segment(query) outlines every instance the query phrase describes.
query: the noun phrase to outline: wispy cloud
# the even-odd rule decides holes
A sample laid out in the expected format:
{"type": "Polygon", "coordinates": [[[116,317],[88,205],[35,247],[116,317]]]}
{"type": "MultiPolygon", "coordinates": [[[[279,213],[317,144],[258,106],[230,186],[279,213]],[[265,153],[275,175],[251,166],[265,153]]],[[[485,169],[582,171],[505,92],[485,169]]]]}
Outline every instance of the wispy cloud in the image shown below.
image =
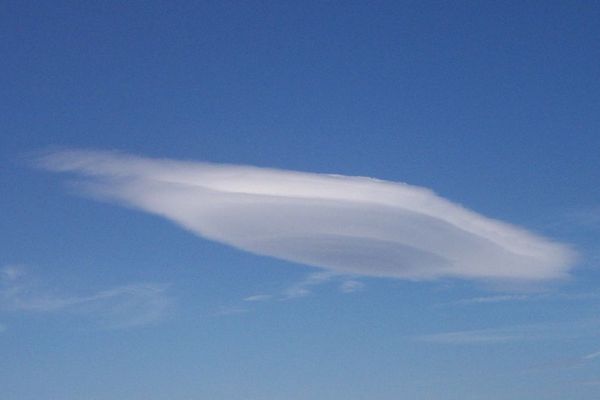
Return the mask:
{"type": "Polygon", "coordinates": [[[167,316],[172,304],[171,298],[167,296],[168,285],[149,283],[139,283],[117,287],[97,293],[87,298],[85,302],[81,303],[73,310],[81,314],[90,315],[103,326],[109,328],[125,328],[146,325],[161,321],[167,316]]]}
{"type": "Polygon", "coordinates": [[[342,293],[352,293],[357,292],[363,290],[365,286],[362,282],[355,280],[345,280],[339,287],[339,288],[342,293]]]}
{"type": "Polygon", "coordinates": [[[270,294],[266,293],[255,294],[248,296],[242,299],[243,304],[235,306],[222,306],[213,314],[219,316],[232,315],[250,312],[249,303],[261,303],[275,301],[284,301],[304,298],[313,294],[316,287],[333,283],[338,282],[338,290],[342,293],[346,294],[353,293],[363,290],[365,285],[361,282],[348,276],[340,275],[327,271],[318,271],[310,274],[303,279],[293,284],[286,287],[282,290],[270,294]]]}
{"type": "Polygon", "coordinates": [[[124,328],[149,324],[160,320],[165,317],[172,301],[167,295],[167,285],[150,283],[139,283],[115,287],[86,295],[65,295],[34,283],[29,279],[23,267],[8,266],[0,269],[0,310],[15,312],[46,313],[53,312],[64,312],[91,320],[104,328],[124,328]]]}
{"type": "Polygon", "coordinates": [[[442,198],[426,188],[368,178],[298,172],[242,166],[143,158],[119,153],[75,150],[50,153],[39,159],[39,164],[48,170],[76,173],[83,177],[87,193],[102,199],[113,201],[165,217],[201,236],[255,253],[324,268],[335,273],[422,280],[443,277],[504,281],[531,281],[564,278],[574,262],[575,254],[568,246],[554,242],[511,225],[485,217],[442,198]]]}
{"type": "MultiPolygon", "coordinates": [[[[420,335],[412,338],[418,341],[443,344],[486,344],[519,341],[544,340],[565,340],[584,337],[591,337],[600,336],[600,320],[596,319],[586,319],[588,320],[540,323],[485,329],[454,331],[420,335]]],[[[600,354],[592,353],[579,360],[592,359],[600,356],[600,354]]]]}
{"type": "MultiPolygon", "coordinates": [[[[340,282],[338,286],[339,291],[346,294],[353,293],[363,290],[365,286],[364,283],[346,276],[340,275],[327,271],[318,271],[310,274],[303,279],[289,286],[278,292],[270,294],[264,293],[247,296],[241,300],[246,303],[259,303],[273,301],[283,301],[303,298],[313,294],[316,287],[336,282],[340,282]]],[[[249,312],[250,310],[243,306],[235,306],[231,307],[221,307],[216,313],[216,315],[225,315],[238,314],[242,312],[249,312]]]]}
{"type": "Polygon", "coordinates": [[[581,358],[584,360],[591,360],[595,359],[600,358],[600,351],[598,351],[586,355],[581,358]]]}
{"type": "Polygon", "coordinates": [[[508,302],[523,301],[531,299],[530,295],[521,294],[519,295],[507,295],[484,296],[471,298],[458,300],[451,304],[458,305],[465,305],[484,304],[497,303],[508,302]]]}
{"type": "Polygon", "coordinates": [[[261,302],[270,300],[274,297],[272,295],[266,294],[258,294],[256,295],[252,295],[247,297],[243,299],[243,301],[248,302],[261,302]]]}
{"type": "Polygon", "coordinates": [[[446,303],[440,304],[440,306],[483,305],[488,304],[532,301],[579,301],[596,300],[600,298],[600,293],[594,292],[575,293],[555,292],[550,293],[522,294],[512,294],[500,295],[484,296],[462,299],[446,303]]]}
{"type": "Polygon", "coordinates": [[[283,291],[283,299],[291,299],[295,298],[304,297],[312,293],[312,288],[316,286],[322,285],[328,282],[334,278],[336,274],[329,272],[317,272],[309,275],[304,279],[300,281],[289,287],[283,291]]]}

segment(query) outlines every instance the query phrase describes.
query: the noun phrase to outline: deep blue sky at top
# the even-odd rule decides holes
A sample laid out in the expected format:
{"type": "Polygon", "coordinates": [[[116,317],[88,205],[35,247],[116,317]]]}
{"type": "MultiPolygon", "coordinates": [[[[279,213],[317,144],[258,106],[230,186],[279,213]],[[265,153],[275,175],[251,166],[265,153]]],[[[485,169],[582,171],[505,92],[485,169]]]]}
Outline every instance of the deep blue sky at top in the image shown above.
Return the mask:
{"type": "MultiPolygon", "coordinates": [[[[600,75],[599,7],[589,2],[479,2],[101,2],[5,2],[1,9],[2,140],[0,150],[4,207],[9,210],[6,232],[23,224],[15,215],[22,209],[38,209],[53,199],[36,200],[45,193],[46,177],[27,170],[20,161],[24,153],[53,146],[116,149],[144,155],[257,165],[309,171],[371,176],[425,186],[480,212],[535,228],[566,209],[595,206],[600,195],[599,176],[600,75]]],[[[18,241],[28,240],[30,233],[24,231],[18,241]]]]}
{"type": "MultiPolygon", "coordinates": [[[[597,206],[600,195],[600,134],[600,45],[600,7],[590,2],[483,2],[185,2],[7,2],[2,5],[1,119],[2,205],[7,212],[3,222],[10,263],[30,253],[21,243],[41,241],[58,227],[43,208],[65,203],[59,182],[28,168],[21,160],[29,152],[53,146],[116,149],[143,155],[257,165],[299,170],[370,176],[430,187],[446,197],[488,215],[544,231],[546,225],[565,210],[597,206]],[[34,221],[45,230],[23,228],[34,221]]],[[[98,216],[84,213],[92,224],[98,216]]]]}
{"type": "Polygon", "coordinates": [[[2,158],[7,161],[24,151],[58,145],[124,150],[144,154],[374,176],[425,185],[457,199],[469,187],[521,198],[535,196],[538,207],[593,203],[599,192],[590,188],[589,176],[597,177],[599,140],[599,7],[589,2],[481,2],[362,2],[106,2],[96,4],[73,2],[9,2],[2,5],[2,158]]]}
{"type": "MultiPolygon", "coordinates": [[[[65,330],[61,319],[5,316],[0,381],[5,376],[9,399],[38,398],[48,388],[56,388],[57,398],[76,399],[93,392],[100,398],[152,398],[237,398],[244,388],[254,387],[255,398],[278,398],[300,386],[287,368],[316,383],[312,393],[330,393],[329,398],[352,398],[335,387],[370,375],[365,393],[376,398],[377,389],[396,399],[406,388],[386,386],[386,378],[398,383],[397,368],[409,382],[450,373],[452,398],[496,393],[498,399],[515,399],[515,393],[541,393],[550,381],[562,390],[541,398],[563,398],[572,389],[547,375],[504,378],[498,372],[512,372],[516,361],[577,356],[597,350],[596,342],[549,346],[534,343],[518,349],[432,350],[398,339],[411,334],[536,322],[532,316],[559,320],[591,315],[589,304],[548,308],[542,303],[466,311],[430,310],[432,293],[444,284],[397,289],[396,283],[380,282],[362,298],[342,299],[331,293],[304,303],[277,304],[244,319],[206,322],[197,315],[260,290],[274,291],[305,276],[309,269],[281,268],[286,263],[238,252],[193,236],[154,217],[69,195],[62,178],[31,168],[26,160],[31,152],[54,146],[124,151],[145,156],[245,164],[305,171],[369,176],[428,187],[447,198],[480,212],[574,244],[585,255],[574,279],[576,289],[596,289],[600,278],[592,267],[598,262],[597,230],[565,225],[565,216],[590,217],[600,203],[600,3],[580,1],[440,2],[254,2],[114,2],[4,1],[0,8],[0,265],[25,264],[50,286],[82,293],[139,281],[172,282],[181,303],[171,321],[138,335],[120,332],[85,336],[65,330]],[[193,390],[199,376],[205,377],[215,388],[193,390]],[[154,366],[172,363],[180,369],[157,371],[154,366]],[[46,381],[34,389],[29,382],[44,375],[46,381]],[[86,371],[87,357],[96,358],[98,365],[86,371]],[[278,376],[280,387],[260,379],[278,376]],[[67,386],[75,375],[80,389],[67,386]],[[172,395],[175,381],[180,397],[172,395]],[[489,358],[498,363],[486,369],[489,358]]],[[[413,385],[408,392],[441,400],[447,387],[434,385],[431,393],[413,385]]],[[[598,379],[586,370],[577,379],[598,379]]],[[[596,398],[588,387],[579,398],[596,398]]]]}

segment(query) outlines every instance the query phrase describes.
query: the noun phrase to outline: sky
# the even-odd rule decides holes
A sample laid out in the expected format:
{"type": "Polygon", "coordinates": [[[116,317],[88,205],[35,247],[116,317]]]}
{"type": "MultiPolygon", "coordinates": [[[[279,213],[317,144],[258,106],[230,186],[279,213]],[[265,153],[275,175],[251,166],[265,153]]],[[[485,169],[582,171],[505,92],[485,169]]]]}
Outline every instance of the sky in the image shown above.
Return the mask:
{"type": "Polygon", "coordinates": [[[399,399],[434,400],[597,399],[600,392],[600,72],[600,6],[593,2],[324,2],[7,2],[0,5],[0,194],[0,398],[8,400],[51,399],[210,400],[399,399]]]}

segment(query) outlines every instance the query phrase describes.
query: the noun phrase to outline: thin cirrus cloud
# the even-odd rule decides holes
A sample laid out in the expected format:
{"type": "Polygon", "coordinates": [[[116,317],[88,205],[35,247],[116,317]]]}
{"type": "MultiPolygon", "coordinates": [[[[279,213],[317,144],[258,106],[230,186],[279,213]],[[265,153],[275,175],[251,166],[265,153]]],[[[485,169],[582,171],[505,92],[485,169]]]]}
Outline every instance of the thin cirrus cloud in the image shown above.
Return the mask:
{"type": "Polygon", "coordinates": [[[566,277],[575,260],[575,253],[566,245],[552,241],[515,226],[483,216],[445,199],[426,188],[369,178],[298,172],[245,166],[146,158],[115,152],[66,150],[48,153],[38,159],[39,165],[50,171],[76,174],[83,179],[83,187],[87,194],[164,217],[200,236],[257,254],[322,268],[334,274],[424,280],[445,277],[494,281],[540,281],[566,277]]]}
{"type": "Polygon", "coordinates": [[[163,284],[149,283],[138,283],[114,287],[84,295],[70,295],[61,293],[39,284],[28,274],[24,267],[18,266],[5,266],[0,269],[0,311],[11,312],[46,313],[63,313],[78,316],[84,319],[93,321],[98,326],[111,329],[126,328],[150,324],[160,321],[166,316],[171,307],[171,300],[167,293],[168,286],[163,284]]]}
{"type": "MultiPolygon", "coordinates": [[[[539,341],[546,340],[571,341],[577,338],[590,337],[599,337],[600,319],[594,318],[589,319],[565,321],[566,322],[544,322],[496,328],[473,330],[466,330],[426,334],[413,337],[414,340],[436,344],[463,345],[500,343],[522,341],[539,341]]],[[[600,352],[594,352],[578,358],[579,361],[593,360],[600,357],[600,352]]]]}

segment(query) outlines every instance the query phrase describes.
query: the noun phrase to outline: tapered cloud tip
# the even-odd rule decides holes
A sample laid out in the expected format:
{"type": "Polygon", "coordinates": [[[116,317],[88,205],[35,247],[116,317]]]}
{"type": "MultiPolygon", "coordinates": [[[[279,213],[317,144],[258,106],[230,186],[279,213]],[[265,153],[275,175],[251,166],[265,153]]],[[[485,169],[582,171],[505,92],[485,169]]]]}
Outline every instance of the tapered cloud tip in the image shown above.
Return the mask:
{"type": "Polygon", "coordinates": [[[513,225],[485,217],[440,197],[431,190],[402,183],[388,182],[370,178],[307,173],[244,166],[145,158],[114,152],[64,150],[45,154],[39,160],[39,165],[48,170],[75,173],[81,176],[90,190],[97,196],[162,216],[205,238],[224,243],[250,252],[323,268],[337,273],[422,280],[444,277],[498,281],[535,281],[565,278],[575,262],[576,254],[569,246],[552,241],[513,225]]]}

